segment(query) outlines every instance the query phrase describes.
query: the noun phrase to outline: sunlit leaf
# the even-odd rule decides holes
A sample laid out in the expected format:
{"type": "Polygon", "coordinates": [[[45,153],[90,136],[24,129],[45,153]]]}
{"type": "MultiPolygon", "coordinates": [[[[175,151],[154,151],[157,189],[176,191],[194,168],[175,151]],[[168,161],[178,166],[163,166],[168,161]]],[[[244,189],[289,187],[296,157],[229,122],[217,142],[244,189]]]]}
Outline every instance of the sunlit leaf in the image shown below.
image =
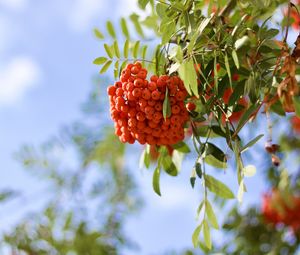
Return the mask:
{"type": "Polygon", "coordinates": [[[107,58],[105,57],[100,57],[96,58],[93,62],[93,64],[100,65],[104,64],[107,60],[107,58]]]}
{"type": "Polygon", "coordinates": [[[194,231],[192,237],[192,241],[193,245],[195,248],[198,247],[198,243],[199,237],[202,227],[202,222],[201,224],[197,226],[197,227],[194,231]]]}
{"type": "Polygon", "coordinates": [[[112,63],[112,61],[110,60],[105,63],[100,71],[100,75],[101,74],[105,73],[112,63]]]}
{"type": "Polygon", "coordinates": [[[205,180],[205,184],[210,191],[223,198],[228,199],[232,199],[234,198],[234,194],[232,192],[225,184],[218,180],[213,177],[214,176],[209,175],[205,174],[207,175],[204,175],[205,180]]]}
{"type": "Polygon", "coordinates": [[[118,44],[117,40],[116,42],[115,40],[113,45],[114,47],[114,52],[117,58],[120,58],[120,52],[118,44]]]}
{"type": "Polygon", "coordinates": [[[208,218],[213,228],[214,227],[215,229],[219,229],[218,222],[216,216],[210,203],[207,199],[205,202],[205,211],[208,218]]]}
{"type": "Polygon", "coordinates": [[[120,22],[123,35],[128,39],[130,37],[128,29],[126,20],[125,18],[121,18],[120,22]]]}
{"type": "Polygon", "coordinates": [[[155,171],[154,169],[153,178],[153,188],[156,194],[159,194],[157,195],[161,196],[160,187],[160,168],[158,167],[156,167],[155,171]]]}
{"type": "Polygon", "coordinates": [[[133,49],[133,53],[132,53],[134,58],[137,58],[140,44],[140,41],[137,41],[134,46],[133,49]]]}
{"type": "Polygon", "coordinates": [[[128,58],[129,46],[129,40],[126,40],[124,44],[123,54],[125,58],[128,58]]]}
{"type": "Polygon", "coordinates": [[[106,52],[108,56],[112,59],[113,57],[113,53],[110,47],[110,46],[105,43],[104,46],[106,52]]]}
{"type": "Polygon", "coordinates": [[[242,153],[246,151],[248,148],[252,146],[260,140],[264,135],[265,134],[261,134],[259,135],[246,144],[241,150],[240,152],[242,153]]]}
{"type": "Polygon", "coordinates": [[[184,153],[189,153],[190,151],[189,147],[188,146],[185,142],[181,141],[182,142],[179,142],[171,146],[174,148],[174,149],[184,153]]]}
{"type": "Polygon", "coordinates": [[[239,68],[239,61],[237,53],[235,50],[232,50],[232,57],[236,67],[237,67],[238,70],[239,68]]]}
{"type": "Polygon", "coordinates": [[[94,34],[97,38],[102,40],[103,38],[104,40],[104,35],[96,28],[92,31],[94,31],[94,34]]]}
{"type": "Polygon", "coordinates": [[[171,113],[171,106],[169,101],[168,88],[166,90],[165,98],[163,104],[163,116],[165,120],[167,118],[170,117],[171,113]]]}
{"type": "Polygon", "coordinates": [[[109,34],[112,38],[116,39],[116,35],[115,30],[111,21],[107,21],[106,26],[107,30],[109,34]]]}
{"type": "Polygon", "coordinates": [[[207,248],[210,249],[211,249],[212,244],[211,242],[210,229],[207,221],[205,219],[203,222],[203,231],[204,241],[206,245],[207,248]]]}

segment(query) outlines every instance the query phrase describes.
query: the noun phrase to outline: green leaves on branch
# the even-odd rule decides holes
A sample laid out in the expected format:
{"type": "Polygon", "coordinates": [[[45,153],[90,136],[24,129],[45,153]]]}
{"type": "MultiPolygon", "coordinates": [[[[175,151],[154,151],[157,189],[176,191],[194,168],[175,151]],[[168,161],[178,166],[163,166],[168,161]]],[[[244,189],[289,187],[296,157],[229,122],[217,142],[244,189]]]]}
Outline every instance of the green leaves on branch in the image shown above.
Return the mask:
{"type": "Polygon", "coordinates": [[[156,194],[159,194],[157,195],[161,196],[160,185],[160,168],[161,167],[157,166],[154,171],[153,176],[153,188],[156,194]]]}
{"type": "Polygon", "coordinates": [[[187,60],[182,63],[179,68],[178,71],[180,77],[183,81],[186,89],[190,95],[194,95],[197,97],[199,96],[198,91],[197,75],[195,70],[193,60],[189,59],[191,60],[187,60]]]}
{"type": "Polygon", "coordinates": [[[220,197],[227,199],[232,199],[235,197],[231,190],[223,183],[220,181],[214,178],[213,176],[209,175],[205,174],[207,175],[204,175],[205,182],[205,186],[212,192],[219,196],[220,197]]]}

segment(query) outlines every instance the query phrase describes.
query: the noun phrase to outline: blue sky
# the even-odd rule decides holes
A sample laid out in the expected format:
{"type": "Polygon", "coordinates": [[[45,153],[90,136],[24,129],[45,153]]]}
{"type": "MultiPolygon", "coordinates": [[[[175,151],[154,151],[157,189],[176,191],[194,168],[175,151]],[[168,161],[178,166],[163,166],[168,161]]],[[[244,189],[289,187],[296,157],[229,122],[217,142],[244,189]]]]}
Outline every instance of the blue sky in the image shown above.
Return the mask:
{"type": "MultiPolygon", "coordinates": [[[[122,1],[118,0],[111,1],[97,0],[62,0],[45,1],[23,0],[0,0],[0,141],[0,160],[1,164],[0,179],[0,188],[7,187],[22,189],[29,193],[37,191],[42,188],[36,181],[22,171],[21,165],[13,159],[13,153],[17,151],[22,144],[29,143],[38,145],[56,133],[60,127],[70,123],[80,116],[80,105],[85,99],[91,88],[92,79],[98,71],[98,67],[92,64],[93,59],[101,55],[102,51],[102,44],[94,38],[92,31],[94,27],[104,27],[104,22],[108,19],[117,20],[121,15],[125,16],[135,9],[133,0],[122,1]]],[[[196,209],[199,202],[201,189],[192,190],[189,185],[189,176],[192,163],[188,160],[184,165],[182,174],[180,178],[162,177],[162,198],[158,197],[152,190],[151,183],[152,174],[146,171],[137,171],[136,177],[146,201],[146,205],[140,215],[130,219],[126,227],[126,232],[142,247],[142,252],[129,252],[126,254],[159,254],[160,250],[179,249],[191,246],[191,235],[197,223],[195,219],[196,209]]],[[[249,187],[249,194],[245,194],[245,200],[253,201],[257,200],[262,189],[253,187],[261,187],[261,178],[257,177],[247,180],[249,187]]],[[[12,207],[7,206],[5,211],[0,212],[0,229],[6,229],[22,215],[18,212],[11,212],[6,216],[6,212],[12,207]]],[[[233,189],[237,190],[235,178],[230,173],[226,176],[222,173],[218,175],[233,184],[233,189]]],[[[132,168],[137,170],[138,162],[132,162],[132,168]]],[[[256,135],[251,133],[252,138],[256,135]]]]}

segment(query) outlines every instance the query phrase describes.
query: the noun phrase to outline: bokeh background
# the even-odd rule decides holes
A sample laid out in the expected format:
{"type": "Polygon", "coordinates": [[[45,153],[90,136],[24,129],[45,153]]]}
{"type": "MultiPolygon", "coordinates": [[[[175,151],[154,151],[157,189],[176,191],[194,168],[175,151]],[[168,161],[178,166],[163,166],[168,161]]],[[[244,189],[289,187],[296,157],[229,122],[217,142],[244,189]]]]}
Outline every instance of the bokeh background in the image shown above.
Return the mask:
{"type": "MultiPolygon", "coordinates": [[[[20,148],[25,144],[38,146],[46,141],[57,139],[71,125],[87,118],[81,108],[87,107],[85,103],[92,93],[100,93],[99,119],[104,118],[104,125],[112,125],[109,120],[108,103],[105,97],[107,84],[114,82],[112,77],[99,78],[98,67],[92,64],[94,58],[103,54],[102,42],[94,36],[93,31],[95,27],[103,29],[108,18],[116,24],[121,16],[127,17],[131,13],[138,10],[135,0],[63,0],[44,1],[24,0],[0,0],[0,142],[0,160],[1,164],[0,179],[0,189],[4,191],[14,190],[12,197],[0,205],[0,230],[1,234],[13,231],[16,225],[31,213],[41,211],[51,199],[52,195],[47,181],[42,181],[33,174],[24,169],[24,165],[18,161],[20,148]]],[[[136,192],[143,202],[139,210],[127,218],[124,227],[125,235],[134,241],[134,249],[124,248],[121,254],[161,254],[171,250],[179,251],[191,246],[191,235],[197,223],[196,210],[200,200],[202,191],[200,185],[193,190],[189,184],[189,177],[193,162],[193,154],[184,161],[181,174],[176,178],[163,176],[161,184],[162,188],[162,197],[158,197],[152,190],[152,172],[148,170],[140,170],[138,161],[143,147],[135,144],[126,152],[125,163],[137,186],[136,192]]],[[[241,211],[254,204],[260,207],[261,195],[266,188],[262,183],[262,174],[260,170],[271,159],[262,156],[257,161],[257,156],[264,152],[260,149],[264,143],[263,138],[246,158],[246,163],[255,163],[258,170],[256,176],[246,181],[248,189],[243,204],[239,207],[241,211]]],[[[233,171],[215,173],[228,183],[233,191],[237,191],[237,184],[233,171]]],[[[243,134],[250,139],[265,131],[265,126],[251,125],[255,132],[243,134]]],[[[75,166],[79,159],[77,154],[70,151],[65,156],[68,163],[75,166]]],[[[226,241],[226,237],[218,232],[213,234],[215,240],[226,241]]],[[[11,254],[7,246],[2,244],[0,248],[0,254],[11,254]]],[[[221,211],[217,211],[221,221],[225,215],[221,211]]],[[[92,201],[86,207],[93,207],[92,201]]],[[[93,119],[97,119],[97,115],[93,115],[93,119]]]]}

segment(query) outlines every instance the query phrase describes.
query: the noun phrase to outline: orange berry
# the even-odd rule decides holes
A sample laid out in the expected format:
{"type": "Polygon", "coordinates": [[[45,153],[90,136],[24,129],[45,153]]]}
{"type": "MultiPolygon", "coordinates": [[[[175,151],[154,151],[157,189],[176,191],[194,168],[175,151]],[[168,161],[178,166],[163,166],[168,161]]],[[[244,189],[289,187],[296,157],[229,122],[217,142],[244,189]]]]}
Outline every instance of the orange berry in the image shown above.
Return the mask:
{"type": "Polygon", "coordinates": [[[121,111],[124,113],[128,113],[129,107],[127,105],[123,105],[122,107],[121,105],[121,111]]]}
{"type": "Polygon", "coordinates": [[[176,104],[176,99],[172,96],[170,96],[169,99],[170,104],[172,105],[176,104]]]}
{"type": "Polygon", "coordinates": [[[146,127],[146,123],[143,121],[138,121],[137,126],[138,129],[140,130],[144,130],[146,127]]]}
{"type": "Polygon", "coordinates": [[[144,121],[146,117],[145,118],[145,114],[142,112],[138,112],[136,115],[137,120],[140,121],[144,121]]]}
{"type": "Polygon", "coordinates": [[[147,105],[147,101],[144,99],[140,98],[138,104],[139,102],[140,107],[141,107],[145,108],[147,105]]]}
{"type": "Polygon", "coordinates": [[[137,87],[141,88],[142,86],[143,88],[144,82],[142,79],[138,78],[134,81],[134,86],[137,87]]]}
{"type": "Polygon", "coordinates": [[[125,101],[123,97],[118,96],[118,98],[117,96],[115,102],[116,100],[116,104],[119,104],[121,106],[125,104],[125,101]]]}
{"type": "Polygon", "coordinates": [[[177,105],[173,105],[171,108],[171,110],[172,114],[176,114],[180,113],[181,110],[179,106],[177,105]]]}
{"type": "Polygon", "coordinates": [[[153,115],[154,120],[155,119],[159,119],[158,120],[162,119],[163,116],[161,112],[156,111],[153,115]]]}
{"type": "Polygon", "coordinates": [[[132,92],[133,96],[137,98],[139,98],[141,96],[141,92],[142,93],[140,88],[135,88],[132,92]]]}
{"type": "Polygon", "coordinates": [[[116,91],[116,95],[119,96],[123,96],[124,90],[122,88],[118,88],[116,91]]]}
{"type": "Polygon", "coordinates": [[[146,79],[147,75],[147,71],[146,70],[142,68],[139,72],[138,71],[137,77],[142,79],[146,79]]]}
{"type": "Polygon", "coordinates": [[[134,87],[133,83],[132,82],[128,82],[126,85],[126,88],[124,88],[128,91],[133,91],[134,87]]]}
{"type": "Polygon", "coordinates": [[[156,90],[157,86],[155,82],[151,82],[148,84],[148,88],[151,92],[152,91],[156,90]]]}
{"type": "Polygon", "coordinates": [[[158,102],[157,102],[154,107],[156,111],[160,112],[162,109],[162,103],[158,102]]]}
{"type": "Polygon", "coordinates": [[[107,88],[107,92],[109,96],[114,96],[116,92],[116,87],[114,86],[110,86],[107,88]]]}
{"type": "Polygon", "coordinates": [[[134,66],[138,68],[139,70],[143,67],[142,66],[141,62],[137,61],[134,63],[134,66]]]}
{"type": "Polygon", "coordinates": [[[152,100],[148,100],[148,105],[151,106],[155,106],[157,101],[152,100]]]}
{"type": "Polygon", "coordinates": [[[154,75],[153,74],[150,78],[150,81],[155,82],[157,82],[158,78],[158,76],[154,75]]]}
{"type": "Polygon", "coordinates": [[[172,124],[177,123],[180,121],[180,116],[178,115],[175,115],[171,116],[171,122],[172,124]]]}
{"type": "Polygon", "coordinates": [[[130,70],[131,73],[135,75],[138,73],[140,69],[136,66],[134,65],[130,70]]]}
{"type": "Polygon", "coordinates": [[[151,97],[151,93],[147,88],[143,90],[142,93],[142,98],[147,99],[145,100],[149,100],[151,97]]]}
{"type": "Polygon", "coordinates": [[[178,91],[175,96],[176,100],[179,101],[183,101],[185,99],[186,95],[183,91],[178,91]]]}
{"type": "Polygon", "coordinates": [[[148,114],[154,114],[155,111],[153,107],[149,106],[145,107],[145,113],[148,114]]]}
{"type": "Polygon", "coordinates": [[[132,63],[128,63],[130,64],[127,64],[125,68],[128,70],[132,70],[131,69],[134,65],[132,63]]]}
{"type": "Polygon", "coordinates": [[[159,100],[160,98],[161,93],[157,90],[156,90],[152,92],[152,99],[155,100],[159,100]]]}

